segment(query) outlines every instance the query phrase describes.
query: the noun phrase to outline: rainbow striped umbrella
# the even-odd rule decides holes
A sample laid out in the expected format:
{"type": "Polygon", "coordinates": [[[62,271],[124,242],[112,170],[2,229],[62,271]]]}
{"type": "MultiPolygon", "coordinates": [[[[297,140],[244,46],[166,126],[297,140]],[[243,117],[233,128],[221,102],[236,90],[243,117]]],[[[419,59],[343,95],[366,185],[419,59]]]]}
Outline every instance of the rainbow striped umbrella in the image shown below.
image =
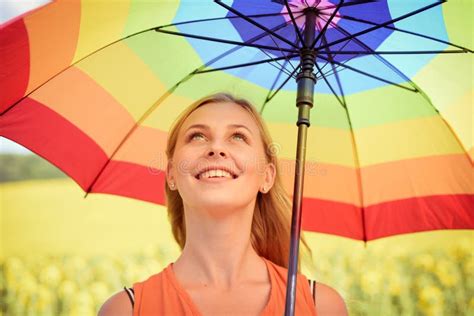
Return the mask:
{"type": "Polygon", "coordinates": [[[145,1],[72,1],[58,0],[0,27],[1,135],[25,146],[63,170],[87,193],[108,193],[164,204],[165,164],[164,151],[168,129],[178,114],[190,103],[207,94],[227,90],[248,99],[258,106],[271,131],[288,192],[302,195],[302,229],[367,241],[393,235],[439,229],[472,229],[474,225],[474,193],[472,109],[472,1],[323,0],[145,1]],[[306,128],[311,105],[311,126],[307,131],[306,151],[301,160],[305,168],[304,189],[301,178],[294,178],[298,127],[306,128]],[[302,113],[295,106],[296,95],[302,113]]]}
{"type": "MultiPolygon", "coordinates": [[[[297,84],[293,78],[299,66],[298,39],[285,3],[278,1],[259,2],[235,1],[231,5],[193,1],[167,1],[159,4],[137,1],[123,1],[112,6],[96,1],[70,2],[56,1],[1,28],[1,135],[21,144],[50,161],[70,176],[87,192],[116,194],[164,204],[164,149],[167,130],[179,112],[204,94],[222,90],[231,91],[248,98],[258,105],[271,130],[282,164],[288,190],[292,192],[297,113],[294,103],[297,84]],[[237,12],[250,16],[257,26],[238,16],[237,12]]],[[[394,1],[352,2],[338,8],[337,1],[289,1],[298,27],[305,25],[301,13],[305,6],[324,6],[316,27],[323,28],[336,11],[318,44],[316,97],[308,138],[304,200],[304,229],[364,240],[415,231],[472,227],[473,178],[472,101],[472,56],[466,46],[471,46],[472,12],[470,2],[409,1],[398,4],[394,1]]]]}

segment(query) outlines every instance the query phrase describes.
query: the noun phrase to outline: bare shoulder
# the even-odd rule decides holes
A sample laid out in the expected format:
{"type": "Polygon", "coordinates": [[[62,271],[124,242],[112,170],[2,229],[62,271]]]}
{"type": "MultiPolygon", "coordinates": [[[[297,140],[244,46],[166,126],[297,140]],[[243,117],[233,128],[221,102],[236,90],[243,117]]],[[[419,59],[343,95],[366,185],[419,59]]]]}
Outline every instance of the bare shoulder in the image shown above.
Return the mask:
{"type": "Polygon", "coordinates": [[[98,313],[98,316],[131,316],[133,313],[133,309],[131,304],[130,299],[127,294],[123,289],[122,291],[118,292],[107,299],[101,307],[98,313]]]}
{"type": "Polygon", "coordinates": [[[343,298],[335,289],[329,286],[322,283],[317,282],[316,285],[316,303],[315,301],[317,316],[347,316],[348,312],[343,298]]]}

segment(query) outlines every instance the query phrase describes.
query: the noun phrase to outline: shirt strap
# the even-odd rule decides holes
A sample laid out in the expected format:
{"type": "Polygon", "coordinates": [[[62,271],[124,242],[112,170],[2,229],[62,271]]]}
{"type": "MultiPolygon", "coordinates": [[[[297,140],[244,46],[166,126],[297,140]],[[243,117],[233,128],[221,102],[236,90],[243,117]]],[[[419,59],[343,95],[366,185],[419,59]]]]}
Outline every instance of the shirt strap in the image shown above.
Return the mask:
{"type": "Polygon", "coordinates": [[[128,296],[131,302],[132,308],[134,305],[134,292],[133,288],[130,288],[124,287],[124,289],[128,296]]]}
{"type": "Polygon", "coordinates": [[[308,279],[308,281],[311,293],[313,300],[314,303],[316,303],[316,280],[308,279]]]}

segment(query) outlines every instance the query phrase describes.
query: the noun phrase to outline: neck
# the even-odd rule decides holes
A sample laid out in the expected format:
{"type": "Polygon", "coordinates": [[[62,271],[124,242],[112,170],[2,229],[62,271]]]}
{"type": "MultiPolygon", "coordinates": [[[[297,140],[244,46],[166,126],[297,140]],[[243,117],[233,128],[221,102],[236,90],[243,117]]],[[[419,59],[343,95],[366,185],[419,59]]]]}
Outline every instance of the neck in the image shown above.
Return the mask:
{"type": "MultiPolygon", "coordinates": [[[[226,216],[214,216],[197,209],[185,208],[186,234],[186,243],[181,255],[173,265],[173,270],[182,283],[187,283],[192,286],[205,286],[223,289],[229,289],[247,282],[257,281],[254,278],[262,278],[262,268],[266,269],[265,263],[256,252],[251,244],[251,228],[254,204],[253,203],[243,209],[225,211],[226,216]]],[[[267,273],[263,273],[263,277],[267,277],[267,273]]]]}

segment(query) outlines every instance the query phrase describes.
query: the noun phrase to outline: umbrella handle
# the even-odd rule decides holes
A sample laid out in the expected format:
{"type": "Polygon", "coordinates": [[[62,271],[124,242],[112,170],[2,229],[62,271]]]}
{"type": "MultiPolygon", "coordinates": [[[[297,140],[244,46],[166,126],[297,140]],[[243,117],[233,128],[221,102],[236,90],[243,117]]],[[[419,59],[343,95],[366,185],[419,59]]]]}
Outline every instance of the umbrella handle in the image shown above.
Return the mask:
{"type": "Polygon", "coordinates": [[[301,69],[296,78],[298,86],[296,104],[298,108],[298,134],[296,156],[296,162],[293,197],[291,233],[286,295],[285,316],[293,316],[295,311],[295,298],[297,277],[297,273],[301,220],[305,162],[307,131],[310,125],[310,111],[313,106],[314,92],[314,87],[316,83],[316,78],[313,72],[315,61],[315,51],[311,47],[315,33],[316,12],[308,8],[305,12],[306,24],[304,32],[305,45],[301,50],[301,69]]]}

